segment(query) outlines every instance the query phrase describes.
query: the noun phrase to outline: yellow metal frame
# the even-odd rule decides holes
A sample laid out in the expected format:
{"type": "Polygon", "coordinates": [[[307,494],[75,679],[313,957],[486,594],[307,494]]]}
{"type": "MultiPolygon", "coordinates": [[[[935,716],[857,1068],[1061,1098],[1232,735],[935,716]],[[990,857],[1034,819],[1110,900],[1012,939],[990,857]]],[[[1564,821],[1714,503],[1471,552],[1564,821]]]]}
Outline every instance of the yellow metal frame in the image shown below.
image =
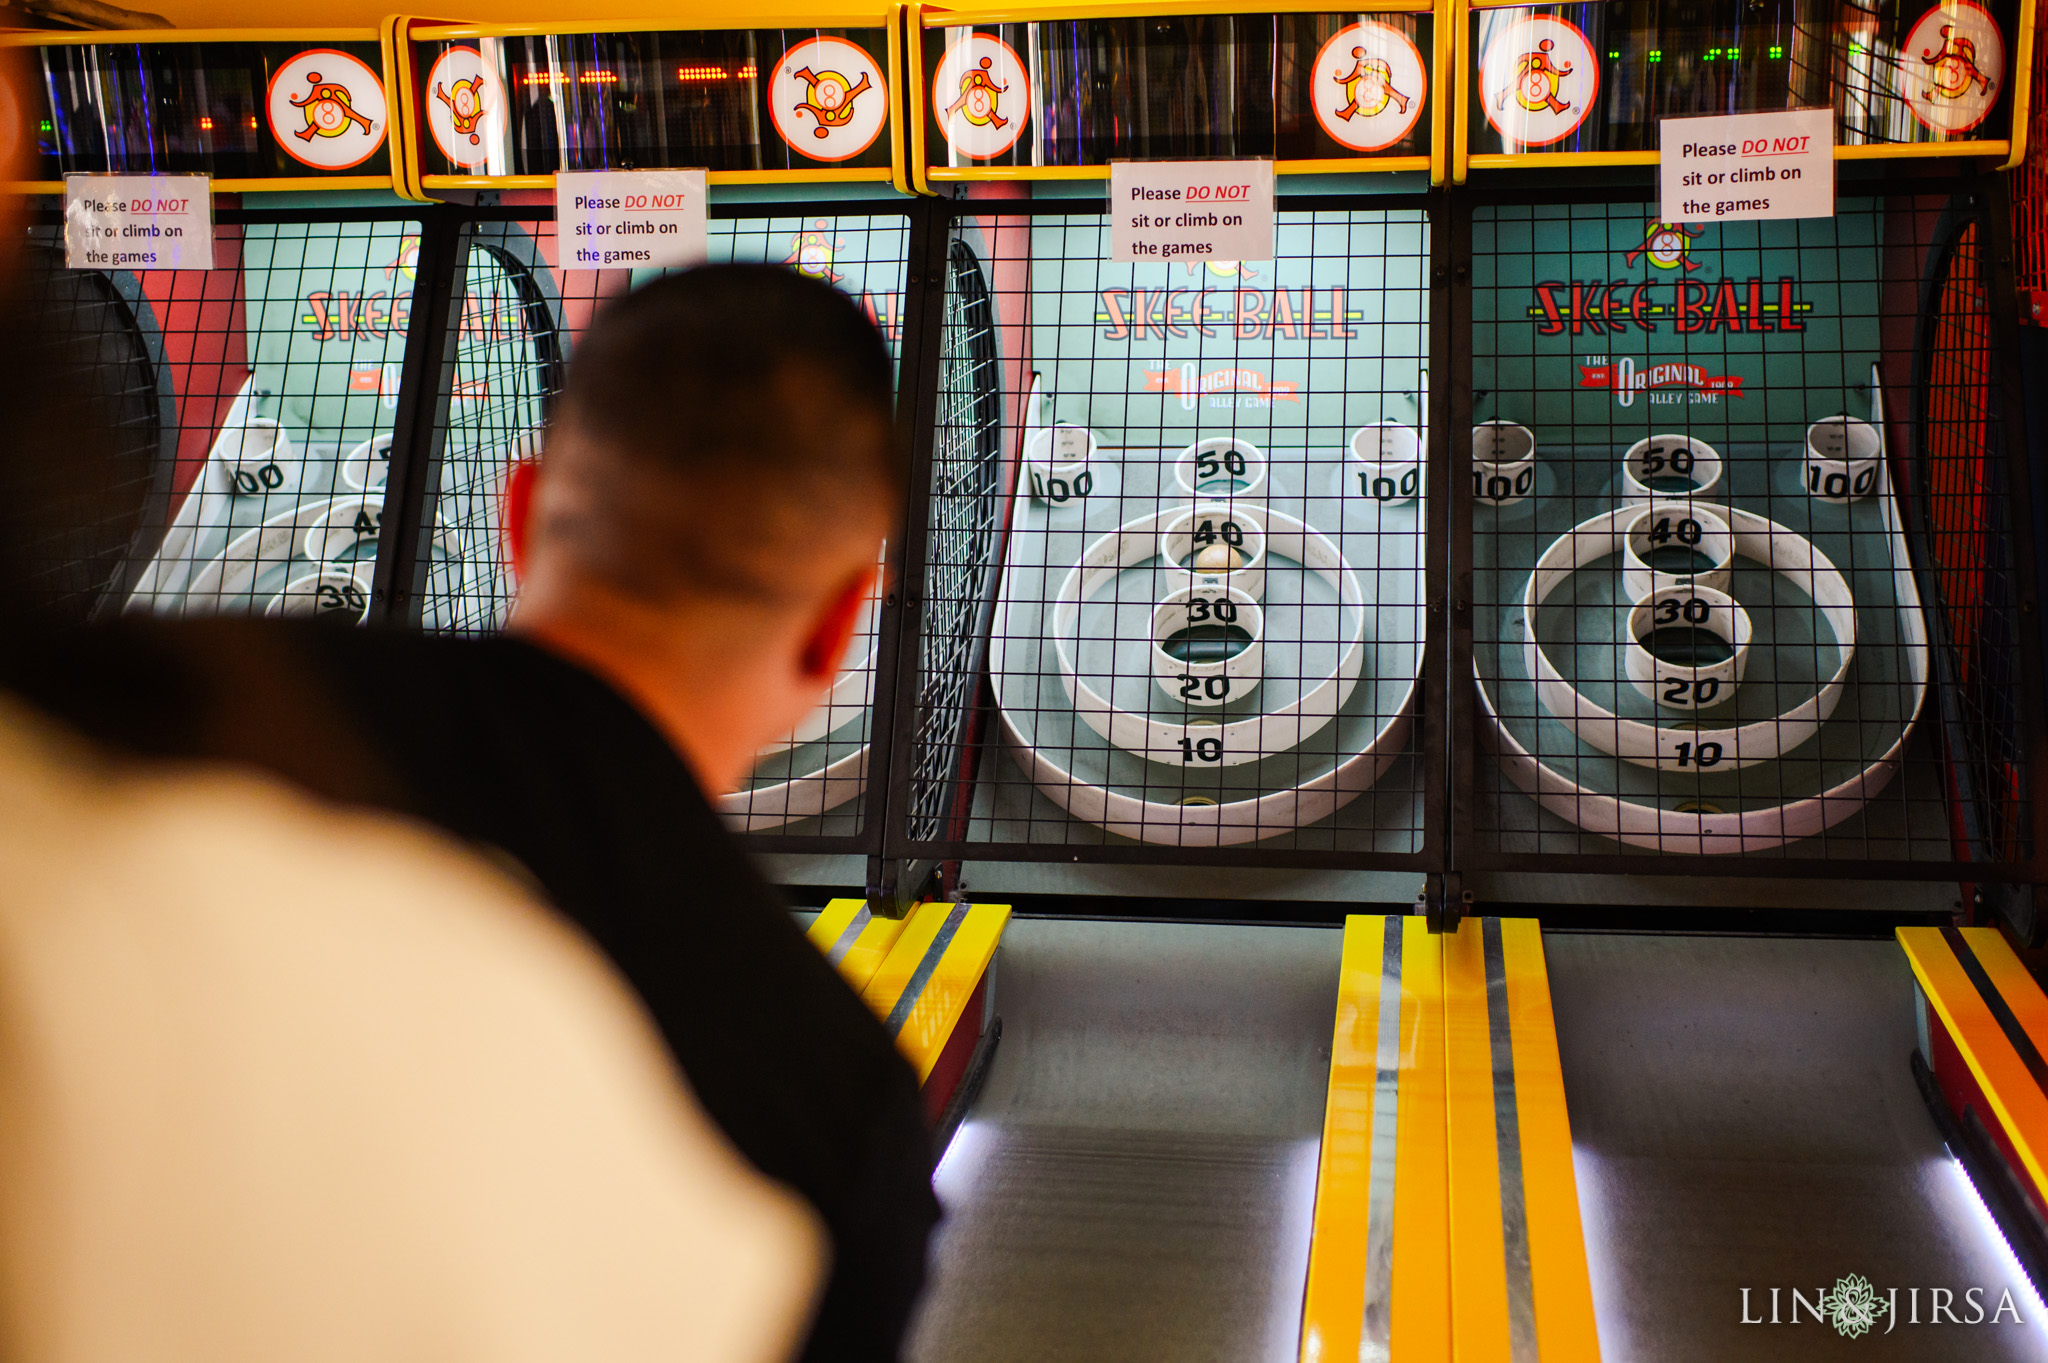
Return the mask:
{"type": "Polygon", "coordinates": [[[929,195],[934,192],[931,188],[925,137],[924,65],[922,36],[924,7],[920,0],[911,0],[904,8],[903,21],[906,32],[906,106],[909,111],[907,134],[909,154],[908,168],[912,187],[917,193],[929,195]]]}
{"type": "MultiPolygon", "coordinates": [[[[2048,1191],[2048,1095],[2044,1095],[1937,927],[1901,927],[1894,931],[1936,1022],[1948,1033],[2037,1189],[2048,1191]]],[[[1996,929],[1963,928],[1967,942],[2027,1032],[2038,1039],[2042,1010],[2028,999],[2015,1007],[2012,994],[2021,994],[2021,980],[2037,994],[2039,990],[2015,959],[2009,970],[2003,960],[2013,955],[1996,929]],[[2015,987],[2010,995],[2005,987],[2009,980],[2015,987]]]]}
{"type": "Polygon", "coordinates": [[[509,37],[568,36],[597,33],[674,32],[791,29],[883,29],[890,93],[889,165],[878,167],[805,167],[782,170],[708,170],[710,185],[798,184],[880,182],[908,195],[911,191],[904,154],[903,124],[905,69],[897,7],[867,5],[836,11],[812,8],[792,15],[778,12],[691,14],[673,19],[583,20],[540,23],[447,23],[392,15],[383,26],[387,65],[402,88],[405,130],[404,171],[395,179],[402,196],[425,202],[438,201],[433,191],[462,190],[553,189],[554,174],[497,176],[422,173],[418,152],[423,131],[413,126],[413,111],[418,102],[409,44],[509,37]]]}
{"type": "MultiPolygon", "coordinates": [[[[1117,0],[1096,4],[1057,0],[975,9],[946,9],[913,1],[904,7],[910,35],[911,107],[911,181],[919,193],[932,193],[931,183],[1008,182],[1039,180],[1107,180],[1109,165],[1067,166],[933,166],[928,163],[925,133],[922,42],[923,30],[1105,18],[1313,13],[1428,13],[1435,19],[1431,62],[1441,68],[1445,6],[1453,0],[1389,0],[1358,11],[1333,6],[1325,0],[1272,0],[1247,6],[1237,0],[1174,0],[1170,3],[1117,0]]],[[[1428,170],[1433,185],[1444,182],[1443,101],[1446,96],[1437,68],[1429,74],[1432,99],[1431,150],[1427,155],[1321,158],[1274,161],[1274,172],[1279,175],[1348,174],[1428,170]]]]}
{"type": "MultiPolygon", "coordinates": [[[[921,1085],[929,1076],[963,1014],[966,1003],[983,980],[1012,912],[1008,905],[976,904],[969,906],[896,1036],[898,1048],[915,1068],[921,1085]]],[[[876,1015],[886,1018],[895,1008],[955,906],[946,901],[931,901],[911,911],[889,951],[862,991],[863,1000],[876,1015]]]]}
{"type": "Polygon", "coordinates": [[[377,42],[380,34],[377,28],[312,28],[242,29],[150,29],[142,30],[28,31],[0,34],[0,48],[146,44],[223,43],[377,42]]]}
{"type": "Polygon", "coordinates": [[[1041,3],[1024,3],[951,9],[930,5],[921,6],[927,27],[992,26],[1006,24],[1134,17],[1144,18],[1295,13],[1352,13],[1431,12],[1438,0],[1390,0],[1363,9],[1330,3],[1326,0],[1268,0],[1247,4],[1240,0],[1151,0],[1111,0],[1100,4],[1078,3],[1074,0],[1045,0],[1041,3]]]}
{"type": "MultiPolygon", "coordinates": [[[[137,30],[34,31],[0,34],[0,48],[20,49],[98,45],[223,43],[381,43],[382,33],[375,28],[265,28],[261,29],[159,29],[137,30]]],[[[390,49],[385,45],[382,77],[388,108],[393,109],[385,139],[392,170],[389,175],[340,175],[210,179],[212,193],[293,192],[399,188],[400,183],[401,144],[408,140],[409,119],[397,113],[390,49]]],[[[0,182],[0,193],[23,195],[62,195],[63,181],[0,182]]]]}
{"type": "Polygon", "coordinates": [[[1450,178],[1452,184],[1461,185],[1466,182],[1470,165],[1469,146],[1469,122],[1470,84],[1475,62],[1470,50],[1469,0],[1446,0],[1450,13],[1452,36],[1451,98],[1454,102],[1450,178]]]}
{"type": "MultiPolygon", "coordinates": [[[[872,916],[834,966],[855,992],[864,991],[902,933],[909,920],[872,916]]],[[[807,930],[806,937],[820,952],[829,954],[866,905],[863,899],[842,898],[830,901],[807,930]]]]}
{"type": "Polygon", "coordinates": [[[1997,168],[2002,171],[2014,170],[2025,160],[2030,132],[2031,83],[2035,34],[2035,0],[2021,0],[2018,19],[2019,34],[2015,57],[2015,79],[2013,83],[2012,114],[2009,134],[2010,148],[2009,157],[1997,168]]]}
{"type": "MultiPolygon", "coordinates": [[[[1456,104],[1453,140],[1451,182],[1466,184],[1469,170],[1528,169],[1579,167],[1656,166],[1660,155],[1655,151],[1489,153],[1472,154],[1469,150],[1469,107],[1477,71],[1477,55],[1471,51],[1470,16],[1477,10],[1532,7],[1528,0],[1446,0],[1452,10],[1455,29],[1456,104]]],[[[2013,169],[2025,156],[2031,84],[2034,0],[2021,0],[2020,37],[2016,46],[2012,136],[2008,139],[1962,140],[1943,142],[1836,146],[1833,154],[1836,161],[2003,157],[1999,170],[2013,169]]]]}

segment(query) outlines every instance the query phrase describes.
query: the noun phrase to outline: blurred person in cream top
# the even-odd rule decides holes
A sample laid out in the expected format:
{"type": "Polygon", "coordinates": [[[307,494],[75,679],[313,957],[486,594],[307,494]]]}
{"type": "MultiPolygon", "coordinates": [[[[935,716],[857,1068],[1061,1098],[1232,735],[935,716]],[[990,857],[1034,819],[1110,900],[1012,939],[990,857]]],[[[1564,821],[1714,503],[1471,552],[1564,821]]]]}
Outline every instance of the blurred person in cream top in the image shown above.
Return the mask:
{"type": "Polygon", "coordinates": [[[798,1348],[824,1272],[825,1240],[811,1211],[744,1163],[705,1118],[628,990],[583,938],[490,868],[405,823],[316,805],[277,784],[217,768],[116,765],[0,696],[0,1354],[19,1363],[320,1363],[423,1359],[492,1363],[770,1363],[798,1348]]]}

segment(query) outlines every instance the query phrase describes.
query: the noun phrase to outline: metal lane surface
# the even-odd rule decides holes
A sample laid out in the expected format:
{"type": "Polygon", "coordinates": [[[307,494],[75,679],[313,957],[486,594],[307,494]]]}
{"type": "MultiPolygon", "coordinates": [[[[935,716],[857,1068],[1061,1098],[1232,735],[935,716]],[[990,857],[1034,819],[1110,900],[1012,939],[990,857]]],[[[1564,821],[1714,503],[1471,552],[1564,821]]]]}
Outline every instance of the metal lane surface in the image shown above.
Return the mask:
{"type": "Polygon", "coordinates": [[[934,1251],[934,1277],[910,1354],[919,1363],[973,1358],[978,1363],[1129,1363],[1292,1363],[1297,1343],[1342,938],[1339,930],[1028,920],[1013,921],[1005,941],[996,995],[1005,1033],[979,1101],[942,1162],[937,1182],[947,1218],[934,1251]]]}

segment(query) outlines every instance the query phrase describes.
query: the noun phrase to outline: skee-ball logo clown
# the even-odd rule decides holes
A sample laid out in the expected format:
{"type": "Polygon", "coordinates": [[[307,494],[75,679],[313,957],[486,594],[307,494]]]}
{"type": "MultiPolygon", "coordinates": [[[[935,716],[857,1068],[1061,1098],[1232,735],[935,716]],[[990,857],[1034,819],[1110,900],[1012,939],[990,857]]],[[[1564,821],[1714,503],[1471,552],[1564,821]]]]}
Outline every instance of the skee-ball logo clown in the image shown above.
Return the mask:
{"type": "Polygon", "coordinates": [[[1319,124],[1332,139],[1353,151],[1377,151],[1402,141],[1416,125],[1424,108],[1428,80],[1421,54],[1407,34],[1385,24],[1366,21],[1342,29],[1324,44],[1315,61],[1312,102],[1319,124]]]}
{"type": "Polygon", "coordinates": [[[278,146],[296,161],[319,170],[344,170],[364,163],[383,145],[388,128],[387,107],[381,81],[366,63],[350,54],[332,49],[311,49],[297,54],[277,68],[267,89],[266,107],[272,135],[278,146]]]}
{"type": "Polygon", "coordinates": [[[951,149],[971,159],[987,160],[1008,151],[1023,133],[1030,118],[1031,88],[1023,63],[1009,46],[992,35],[976,33],[964,36],[948,48],[933,77],[932,97],[938,123],[951,149]]]}
{"type": "Polygon", "coordinates": [[[486,167],[499,142],[498,130],[504,115],[501,88],[495,76],[487,70],[477,49],[453,46],[434,62],[428,76],[426,106],[428,127],[437,148],[454,164],[469,169],[486,167]]]}
{"type": "Polygon", "coordinates": [[[779,135],[790,148],[806,158],[824,162],[840,162],[859,155],[872,145],[888,120],[888,93],[880,67],[864,49],[841,38],[817,37],[793,45],[777,63],[769,97],[770,117],[779,135]]]}
{"type": "Polygon", "coordinates": [[[1922,125],[1938,133],[1952,134],[1973,130],[1989,116],[2001,93],[2007,52],[2002,32],[1989,12],[1970,0],[1945,0],[1918,19],[1906,36],[1900,60],[1903,68],[1899,79],[1908,108],[1922,125]]]}
{"type": "Polygon", "coordinates": [[[1528,147],[1544,146],[1566,139],[1580,127],[1594,107],[1600,83],[1598,58],[1584,32],[1560,17],[1524,15],[1485,33],[1480,82],[1483,111],[1488,122],[1508,143],[1528,147]]]}

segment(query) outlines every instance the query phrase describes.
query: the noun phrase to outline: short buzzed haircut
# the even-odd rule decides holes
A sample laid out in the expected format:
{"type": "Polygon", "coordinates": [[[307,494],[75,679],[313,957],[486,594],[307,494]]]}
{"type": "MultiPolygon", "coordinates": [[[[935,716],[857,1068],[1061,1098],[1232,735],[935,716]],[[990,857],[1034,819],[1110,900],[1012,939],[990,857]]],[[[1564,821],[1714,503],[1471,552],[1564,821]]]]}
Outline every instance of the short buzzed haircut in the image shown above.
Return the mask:
{"type": "Polygon", "coordinates": [[[604,306],[574,352],[552,423],[593,467],[572,470],[581,494],[546,530],[567,538],[580,561],[637,597],[660,598],[682,588],[777,596],[776,557],[805,552],[845,523],[849,508],[879,505],[893,518],[904,497],[907,474],[892,420],[895,365],[876,325],[849,296],[823,282],[775,264],[715,264],[664,276],[604,306]]]}

